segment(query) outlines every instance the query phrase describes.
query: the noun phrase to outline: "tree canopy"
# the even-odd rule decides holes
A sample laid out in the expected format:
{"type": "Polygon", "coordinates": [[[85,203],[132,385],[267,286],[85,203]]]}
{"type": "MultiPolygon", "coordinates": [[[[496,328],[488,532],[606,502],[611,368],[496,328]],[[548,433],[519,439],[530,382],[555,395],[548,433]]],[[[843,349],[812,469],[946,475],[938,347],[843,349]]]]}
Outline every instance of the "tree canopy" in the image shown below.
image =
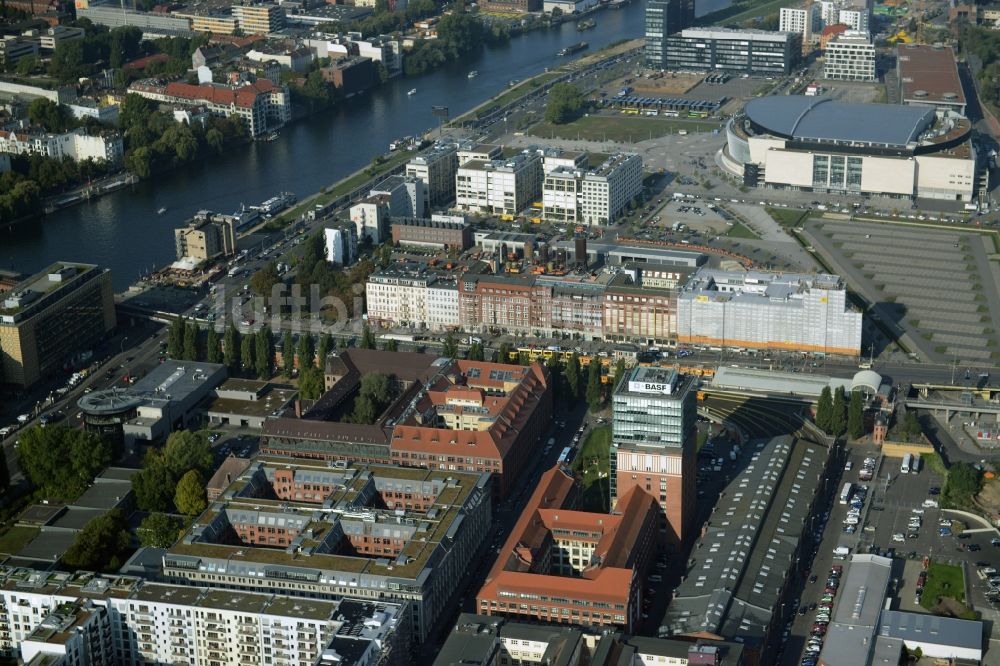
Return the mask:
{"type": "Polygon", "coordinates": [[[148,515],[140,524],[137,530],[137,535],[141,544],[148,547],[167,548],[174,544],[178,539],[182,525],[179,519],[161,512],[155,512],[148,515]]]}
{"type": "Polygon", "coordinates": [[[575,85],[567,83],[560,83],[553,86],[549,93],[549,100],[545,114],[545,121],[554,124],[563,124],[574,120],[582,110],[584,102],[582,93],[575,85]]]}
{"type": "Polygon", "coordinates": [[[949,504],[956,507],[968,507],[972,505],[972,501],[982,488],[982,476],[979,470],[966,462],[956,462],[949,467],[943,494],[949,504]]]}
{"type": "Polygon", "coordinates": [[[20,467],[31,482],[51,499],[66,500],[74,499],[84,492],[97,473],[114,461],[117,453],[112,446],[95,434],[63,426],[48,425],[44,427],[33,427],[20,434],[17,452],[20,467]]]}
{"type": "Polygon", "coordinates": [[[63,555],[62,562],[66,567],[98,571],[116,571],[122,566],[125,554],[129,547],[130,541],[125,513],[117,508],[91,520],[78,534],[73,544],[63,555]]]}
{"type": "Polygon", "coordinates": [[[192,469],[183,475],[177,484],[174,503],[178,510],[185,515],[192,516],[200,514],[207,506],[205,483],[204,479],[197,470],[192,469]]]}

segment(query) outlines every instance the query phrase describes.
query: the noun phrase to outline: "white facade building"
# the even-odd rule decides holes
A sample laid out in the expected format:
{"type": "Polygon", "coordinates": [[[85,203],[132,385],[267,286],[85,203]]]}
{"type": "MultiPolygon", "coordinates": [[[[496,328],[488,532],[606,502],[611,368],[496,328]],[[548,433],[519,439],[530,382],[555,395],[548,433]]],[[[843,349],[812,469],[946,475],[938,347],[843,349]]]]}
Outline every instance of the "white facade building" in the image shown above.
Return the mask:
{"type": "Polygon", "coordinates": [[[370,190],[369,197],[387,196],[389,217],[400,217],[425,218],[425,203],[426,199],[424,183],[418,178],[410,176],[393,175],[380,182],[370,190]]]}
{"type": "Polygon", "coordinates": [[[866,33],[870,31],[870,22],[871,12],[867,9],[840,9],[838,13],[838,23],[844,24],[850,27],[851,30],[858,31],[866,33]]]}
{"type": "Polygon", "coordinates": [[[545,175],[542,192],[543,216],[547,220],[567,222],[578,222],[589,225],[606,223],[616,218],[629,202],[642,190],[642,160],[637,154],[619,154],[610,157],[606,162],[595,168],[582,170],[561,165],[545,175]]]}
{"type": "Polygon", "coordinates": [[[454,200],[455,192],[455,177],[458,166],[458,159],[456,150],[454,146],[440,145],[410,160],[406,166],[406,176],[420,179],[424,184],[424,190],[425,208],[444,206],[454,200]]]}
{"type": "Polygon", "coordinates": [[[68,157],[76,162],[88,159],[103,160],[117,164],[123,159],[124,149],[121,135],[115,132],[92,136],[88,135],[82,127],[64,134],[27,134],[14,131],[0,132],[0,153],[17,154],[36,154],[56,159],[68,157]]]}
{"type": "Polygon", "coordinates": [[[691,277],[678,296],[678,343],[723,347],[737,347],[757,349],[776,349],[858,356],[861,346],[862,313],[848,309],[846,287],[839,276],[768,273],[757,271],[743,272],[702,269],[691,277]]]}
{"type": "Polygon", "coordinates": [[[453,278],[428,271],[419,265],[389,267],[372,274],[366,285],[366,305],[369,321],[390,326],[407,326],[423,328],[434,331],[450,330],[459,327],[459,304],[457,284],[453,278]]]}
{"type": "Polygon", "coordinates": [[[461,209],[502,215],[511,218],[529,206],[541,195],[542,175],[542,159],[536,152],[526,151],[508,159],[487,161],[473,160],[460,166],[456,175],[456,206],[461,209]]]}
{"type": "Polygon", "coordinates": [[[341,226],[324,229],[324,239],[326,254],[326,260],[344,266],[351,265],[357,256],[357,237],[354,227],[346,224],[341,226]]]}
{"type": "Polygon", "coordinates": [[[825,60],[823,78],[835,80],[862,81],[876,81],[875,56],[875,47],[866,32],[849,31],[836,37],[828,43],[825,52],[825,60]]]}
{"type": "Polygon", "coordinates": [[[50,573],[7,569],[0,610],[0,651],[23,658],[25,664],[40,655],[61,666],[96,666],[106,664],[188,664],[202,666],[242,666],[248,663],[284,663],[290,666],[313,666],[337,653],[350,659],[330,662],[362,666],[378,663],[385,650],[402,649],[406,643],[407,608],[395,603],[344,600],[323,600],[188,586],[150,583],[127,575],[105,578],[91,574],[50,573]]]}
{"type": "Polygon", "coordinates": [[[379,245],[385,238],[389,228],[389,213],[388,196],[371,196],[350,207],[349,212],[350,219],[355,225],[357,235],[360,241],[366,238],[371,239],[373,245],[379,245]]]}
{"type": "Polygon", "coordinates": [[[805,8],[781,8],[779,15],[779,32],[789,32],[801,34],[803,38],[803,44],[809,43],[814,33],[818,32],[819,24],[819,8],[816,4],[805,8]]]}

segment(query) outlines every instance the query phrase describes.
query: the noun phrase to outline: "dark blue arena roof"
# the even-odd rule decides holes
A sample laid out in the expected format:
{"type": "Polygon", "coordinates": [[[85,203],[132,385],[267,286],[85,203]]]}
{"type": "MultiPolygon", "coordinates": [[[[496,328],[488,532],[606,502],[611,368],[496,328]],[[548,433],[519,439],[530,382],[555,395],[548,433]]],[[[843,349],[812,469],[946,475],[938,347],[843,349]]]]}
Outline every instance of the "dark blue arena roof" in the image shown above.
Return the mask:
{"type": "Polygon", "coordinates": [[[933,108],[887,104],[869,104],[840,102],[824,97],[802,96],[768,96],[751,100],[745,106],[746,117],[755,125],[776,136],[793,139],[904,146],[917,140],[921,133],[934,122],[935,112],[933,108]]]}

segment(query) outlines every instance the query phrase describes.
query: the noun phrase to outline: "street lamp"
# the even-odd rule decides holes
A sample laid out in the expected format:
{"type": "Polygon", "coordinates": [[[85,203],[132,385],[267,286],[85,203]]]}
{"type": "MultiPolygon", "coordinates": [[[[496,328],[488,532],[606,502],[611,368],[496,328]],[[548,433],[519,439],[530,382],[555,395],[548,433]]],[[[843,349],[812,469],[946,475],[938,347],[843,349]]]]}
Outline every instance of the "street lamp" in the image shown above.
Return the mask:
{"type": "Polygon", "coordinates": [[[124,353],[124,344],[128,339],[127,335],[126,336],[122,338],[120,346],[120,355],[124,353]]]}

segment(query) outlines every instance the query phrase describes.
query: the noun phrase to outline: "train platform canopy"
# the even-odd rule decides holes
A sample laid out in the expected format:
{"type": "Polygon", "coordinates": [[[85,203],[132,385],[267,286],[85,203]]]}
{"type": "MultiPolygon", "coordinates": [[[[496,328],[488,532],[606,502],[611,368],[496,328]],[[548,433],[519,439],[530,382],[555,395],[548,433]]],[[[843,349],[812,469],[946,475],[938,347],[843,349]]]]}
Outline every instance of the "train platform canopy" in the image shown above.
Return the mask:
{"type": "Polygon", "coordinates": [[[736,390],[745,392],[796,397],[812,400],[816,400],[827,386],[832,390],[842,386],[846,392],[861,390],[870,394],[876,393],[883,380],[879,374],[869,370],[859,371],[852,379],[837,378],[823,375],[785,372],[762,369],[720,366],[710,382],[710,387],[719,390],[736,390]]]}

